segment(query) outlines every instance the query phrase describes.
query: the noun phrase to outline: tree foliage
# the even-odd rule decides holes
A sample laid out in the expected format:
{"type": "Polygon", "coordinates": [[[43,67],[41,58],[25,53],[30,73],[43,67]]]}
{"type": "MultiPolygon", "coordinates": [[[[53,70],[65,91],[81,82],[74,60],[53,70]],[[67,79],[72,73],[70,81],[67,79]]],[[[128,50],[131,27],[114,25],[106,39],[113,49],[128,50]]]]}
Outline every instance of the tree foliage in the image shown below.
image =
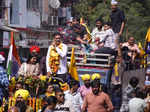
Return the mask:
{"type": "MultiPolygon", "coordinates": [[[[150,13],[149,15],[150,9],[150,4],[149,0],[118,0],[119,4],[119,8],[125,12],[126,19],[126,23],[123,35],[123,37],[126,41],[129,36],[134,36],[137,41],[144,41],[147,30],[150,25],[150,13]]],[[[89,26],[91,30],[93,28],[95,24],[94,24],[96,19],[100,17],[104,20],[104,22],[110,21],[110,17],[109,16],[111,12],[111,8],[110,4],[111,0],[80,0],[80,2],[78,4],[74,5],[74,10],[75,8],[76,14],[77,14],[86,19],[89,21],[89,26]]]]}

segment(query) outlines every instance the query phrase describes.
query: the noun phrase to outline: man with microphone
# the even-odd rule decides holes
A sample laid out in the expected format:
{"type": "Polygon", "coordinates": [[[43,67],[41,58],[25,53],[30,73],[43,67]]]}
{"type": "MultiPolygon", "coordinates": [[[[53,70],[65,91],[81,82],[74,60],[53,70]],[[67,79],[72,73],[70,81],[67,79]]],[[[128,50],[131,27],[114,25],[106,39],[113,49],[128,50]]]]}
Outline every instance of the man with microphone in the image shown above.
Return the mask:
{"type": "Polygon", "coordinates": [[[57,32],[53,34],[54,39],[51,45],[49,46],[46,59],[47,75],[50,76],[55,76],[60,78],[64,81],[66,81],[67,73],[67,49],[68,51],[67,45],[63,44],[61,41],[61,37],[62,37],[60,33],[58,32],[57,32]]]}

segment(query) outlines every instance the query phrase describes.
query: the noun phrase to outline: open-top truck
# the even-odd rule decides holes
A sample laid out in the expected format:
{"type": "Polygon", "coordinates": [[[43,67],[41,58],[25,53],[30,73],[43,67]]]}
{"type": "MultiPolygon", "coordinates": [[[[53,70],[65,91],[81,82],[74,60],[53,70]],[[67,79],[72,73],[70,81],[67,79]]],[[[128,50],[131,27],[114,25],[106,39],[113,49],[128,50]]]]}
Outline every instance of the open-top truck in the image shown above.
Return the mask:
{"type": "Polygon", "coordinates": [[[83,83],[81,79],[81,75],[85,74],[89,74],[92,75],[94,73],[99,73],[101,76],[101,83],[107,87],[108,88],[110,87],[112,72],[113,72],[113,68],[115,56],[110,54],[98,53],[87,53],[81,52],[83,51],[79,48],[81,47],[76,46],[69,46],[68,51],[68,57],[67,55],[68,62],[70,62],[71,56],[71,51],[72,47],[76,48],[75,49],[75,56],[77,69],[80,81],[80,84],[84,84],[83,83]]]}

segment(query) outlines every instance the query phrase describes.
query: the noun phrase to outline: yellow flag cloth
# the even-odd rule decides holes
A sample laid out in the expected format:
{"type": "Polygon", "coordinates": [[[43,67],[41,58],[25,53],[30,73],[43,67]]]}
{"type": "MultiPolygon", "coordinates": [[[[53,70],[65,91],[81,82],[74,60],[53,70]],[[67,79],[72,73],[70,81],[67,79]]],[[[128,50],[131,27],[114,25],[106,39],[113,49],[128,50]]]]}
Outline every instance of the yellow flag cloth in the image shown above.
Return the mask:
{"type": "Polygon", "coordinates": [[[116,63],[114,67],[114,73],[116,77],[119,76],[118,69],[118,64],[116,63]]]}
{"type": "Polygon", "coordinates": [[[150,28],[149,28],[146,35],[146,42],[150,42],[150,28]]]}
{"type": "Polygon", "coordinates": [[[76,49],[72,48],[71,60],[70,61],[69,72],[71,75],[73,79],[74,77],[74,79],[79,81],[79,79],[76,66],[75,56],[74,52],[75,50],[76,49]]]}
{"type": "Polygon", "coordinates": [[[83,18],[80,18],[80,24],[85,27],[88,34],[88,40],[91,40],[91,35],[90,30],[89,30],[87,25],[84,23],[83,18]]]}
{"type": "Polygon", "coordinates": [[[143,49],[141,42],[140,43],[139,41],[138,46],[140,50],[140,55],[141,57],[144,56],[145,52],[143,49]]]}

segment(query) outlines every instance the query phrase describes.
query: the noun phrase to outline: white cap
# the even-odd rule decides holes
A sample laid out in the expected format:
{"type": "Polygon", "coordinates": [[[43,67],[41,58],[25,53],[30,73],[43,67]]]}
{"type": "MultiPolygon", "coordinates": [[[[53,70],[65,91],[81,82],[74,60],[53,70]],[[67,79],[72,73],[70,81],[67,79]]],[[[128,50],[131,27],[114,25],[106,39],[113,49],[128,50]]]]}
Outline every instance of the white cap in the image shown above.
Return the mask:
{"type": "Polygon", "coordinates": [[[72,22],[73,21],[73,17],[71,17],[67,19],[68,22],[72,22]]]}
{"type": "Polygon", "coordinates": [[[0,63],[2,63],[6,60],[5,59],[1,54],[0,56],[0,63]]]}
{"type": "Polygon", "coordinates": [[[150,67],[149,64],[146,70],[146,73],[150,73],[150,67]]]}
{"type": "Polygon", "coordinates": [[[111,3],[111,5],[117,5],[119,3],[115,0],[112,0],[111,3]]]}

